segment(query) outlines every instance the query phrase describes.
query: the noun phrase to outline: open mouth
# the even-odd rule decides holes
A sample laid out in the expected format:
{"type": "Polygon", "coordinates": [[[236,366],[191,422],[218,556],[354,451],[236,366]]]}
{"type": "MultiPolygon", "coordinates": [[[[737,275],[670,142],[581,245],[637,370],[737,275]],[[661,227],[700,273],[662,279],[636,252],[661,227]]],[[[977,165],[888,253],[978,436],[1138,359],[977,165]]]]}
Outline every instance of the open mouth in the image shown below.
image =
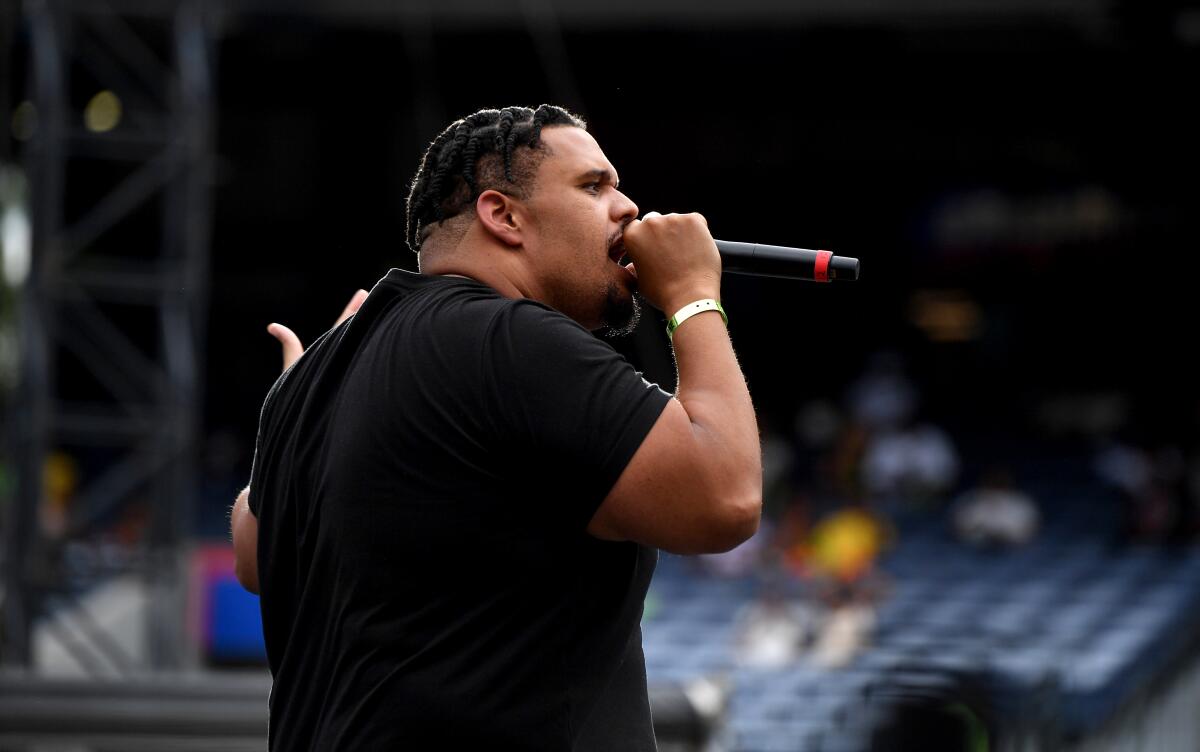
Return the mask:
{"type": "Polygon", "coordinates": [[[616,263],[623,264],[625,257],[625,248],[622,239],[618,238],[609,248],[609,258],[616,263]]]}

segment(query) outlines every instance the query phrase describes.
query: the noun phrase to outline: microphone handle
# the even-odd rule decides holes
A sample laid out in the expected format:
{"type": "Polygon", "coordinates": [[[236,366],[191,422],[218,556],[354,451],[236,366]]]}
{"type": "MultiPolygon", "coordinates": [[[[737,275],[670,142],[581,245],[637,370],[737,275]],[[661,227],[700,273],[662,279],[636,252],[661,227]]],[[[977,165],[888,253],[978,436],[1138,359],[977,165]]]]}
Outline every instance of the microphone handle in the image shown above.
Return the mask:
{"type": "Polygon", "coordinates": [[[729,273],[826,282],[834,280],[857,280],[859,272],[859,262],[857,258],[833,255],[830,251],[804,249],[760,244],[714,240],[722,259],[722,270],[729,273]]]}

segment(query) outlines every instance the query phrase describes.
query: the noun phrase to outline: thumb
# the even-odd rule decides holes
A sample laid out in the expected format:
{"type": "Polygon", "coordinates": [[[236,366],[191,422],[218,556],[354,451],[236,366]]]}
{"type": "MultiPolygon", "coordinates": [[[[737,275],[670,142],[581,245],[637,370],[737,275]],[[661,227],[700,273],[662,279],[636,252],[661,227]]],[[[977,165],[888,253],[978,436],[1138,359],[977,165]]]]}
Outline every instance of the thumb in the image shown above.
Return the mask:
{"type": "Polygon", "coordinates": [[[279,341],[282,347],[283,369],[287,370],[303,353],[304,349],[299,337],[289,328],[279,323],[272,323],[267,328],[268,333],[279,341]]]}

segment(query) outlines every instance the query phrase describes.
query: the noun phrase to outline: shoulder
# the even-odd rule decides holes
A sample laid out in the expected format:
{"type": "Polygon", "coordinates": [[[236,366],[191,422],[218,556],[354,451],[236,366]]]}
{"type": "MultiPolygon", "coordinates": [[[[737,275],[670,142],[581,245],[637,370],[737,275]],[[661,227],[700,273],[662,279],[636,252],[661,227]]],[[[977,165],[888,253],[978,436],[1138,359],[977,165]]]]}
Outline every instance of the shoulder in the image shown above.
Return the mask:
{"type": "Polygon", "coordinates": [[[543,303],[528,299],[502,299],[492,310],[488,329],[491,334],[500,336],[509,335],[519,335],[523,338],[551,339],[565,341],[604,343],[576,321],[557,310],[543,303]]]}
{"type": "Polygon", "coordinates": [[[560,311],[536,301],[520,299],[506,301],[495,308],[484,336],[485,357],[516,361],[514,365],[521,369],[540,369],[551,363],[563,364],[576,363],[581,367],[595,367],[603,363],[610,367],[626,363],[612,346],[560,311]]]}
{"type": "Polygon", "coordinates": [[[593,338],[590,332],[569,317],[547,304],[529,298],[507,298],[490,286],[470,279],[434,275],[430,276],[397,270],[393,270],[381,280],[382,284],[390,288],[396,302],[406,299],[417,304],[419,310],[437,318],[443,325],[474,329],[481,326],[488,331],[518,329],[528,333],[541,331],[593,338]]]}
{"type": "Polygon", "coordinates": [[[509,301],[492,288],[470,280],[420,275],[405,272],[403,276],[392,274],[382,280],[378,286],[383,294],[377,296],[375,289],[355,317],[362,338],[376,347],[427,348],[465,352],[482,342],[494,319],[506,308],[509,301]]]}

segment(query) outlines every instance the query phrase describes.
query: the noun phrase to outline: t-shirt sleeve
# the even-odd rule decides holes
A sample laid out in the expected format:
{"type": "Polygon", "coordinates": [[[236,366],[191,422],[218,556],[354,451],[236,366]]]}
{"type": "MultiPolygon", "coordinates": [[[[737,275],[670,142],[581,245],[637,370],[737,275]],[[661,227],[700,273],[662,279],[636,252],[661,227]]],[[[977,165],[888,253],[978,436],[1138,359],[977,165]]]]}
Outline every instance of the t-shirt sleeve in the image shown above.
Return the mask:
{"type": "Polygon", "coordinates": [[[273,439],[275,431],[273,417],[276,398],[282,384],[290,371],[279,377],[267,394],[260,412],[259,423],[255,446],[255,453],[252,461],[248,499],[248,507],[256,518],[260,517],[261,500],[266,492],[267,477],[265,471],[267,460],[265,455],[268,439],[273,439]]]}
{"type": "Polygon", "coordinates": [[[548,512],[572,528],[585,527],[673,396],[643,378],[617,351],[566,316],[533,301],[508,301],[493,319],[485,343],[482,362],[488,417],[498,443],[551,504],[548,512]]]}
{"type": "Polygon", "coordinates": [[[263,468],[266,459],[263,455],[264,440],[270,432],[271,403],[278,386],[278,381],[273,385],[263,401],[263,409],[258,412],[258,434],[254,441],[254,459],[250,466],[250,493],[246,499],[246,503],[254,517],[258,517],[263,505],[262,501],[265,483],[263,468]]]}
{"type": "MultiPolygon", "coordinates": [[[[248,499],[248,506],[256,518],[261,516],[262,499],[269,496],[270,470],[283,451],[291,432],[288,422],[289,412],[313,378],[313,371],[309,368],[310,364],[303,353],[295,362],[278,377],[266,395],[261,409],[252,465],[248,499]]],[[[316,351],[327,339],[343,332],[348,323],[343,323],[322,334],[311,343],[305,353],[316,351]]]]}

